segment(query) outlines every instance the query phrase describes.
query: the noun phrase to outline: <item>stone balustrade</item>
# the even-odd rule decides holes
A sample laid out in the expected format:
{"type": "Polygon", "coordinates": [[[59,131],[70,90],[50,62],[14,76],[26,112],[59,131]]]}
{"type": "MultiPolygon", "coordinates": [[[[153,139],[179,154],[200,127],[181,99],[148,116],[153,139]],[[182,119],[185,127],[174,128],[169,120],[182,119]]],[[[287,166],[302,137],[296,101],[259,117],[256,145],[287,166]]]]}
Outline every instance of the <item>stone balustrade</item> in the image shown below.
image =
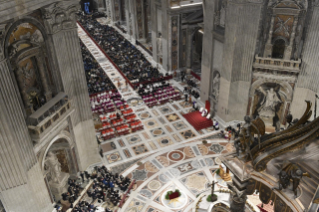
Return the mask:
{"type": "Polygon", "coordinates": [[[257,54],[255,57],[255,61],[253,65],[254,68],[262,69],[275,70],[281,71],[298,72],[300,71],[301,59],[295,60],[285,60],[281,59],[269,58],[259,57],[257,54]]]}
{"type": "Polygon", "coordinates": [[[27,119],[27,123],[30,136],[33,141],[38,142],[55,126],[68,116],[75,110],[71,106],[71,102],[68,98],[64,93],[60,93],[44,105],[27,119]]]}

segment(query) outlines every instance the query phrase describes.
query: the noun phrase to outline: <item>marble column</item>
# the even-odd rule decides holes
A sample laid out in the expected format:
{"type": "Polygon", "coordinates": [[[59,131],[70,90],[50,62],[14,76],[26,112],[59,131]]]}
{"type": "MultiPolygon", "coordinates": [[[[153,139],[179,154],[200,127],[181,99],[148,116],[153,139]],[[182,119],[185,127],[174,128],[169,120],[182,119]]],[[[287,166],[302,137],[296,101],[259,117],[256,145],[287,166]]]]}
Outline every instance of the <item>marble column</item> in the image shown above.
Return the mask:
{"type": "Polygon", "coordinates": [[[63,91],[68,95],[71,102],[71,106],[75,108],[75,112],[71,116],[71,122],[76,143],[76,147],[78,155],[80,167],[81,170],[85,170],[90,165],[101,161],[100,157],[98,153],[98,145],[95,136],[95,132],[86,81],[84,68],[77,30],[75,15],[78,8],[76,1],[71,0],[69,1],[62,1],[58,8],[56,5],[51,5],[42,9],[45,24],[48,36],[52,42],[51,45],[55,55],[54,59],[57,65],[56,70],[60,74],[62,83],[63,91]],[[70,14],[66,17],[68,24],[66,25],[59,25],[54,21],[59,21],[59,19],[53,19],[62,12],[65,14],[70,14]]]}
{"type": "Polygon", "coordinates": [[[204,102],[209,99],[211,78],[212,78],[213,67],[214,49],[214,36],[213,32],[214,26],[214,20],[215,16],[214,15],[215,7],[215,2],[207,1],[209,2],[205,2],[204,21],[204,29],[203,42],[202,57],[201,74],[200,97],[202,102],[204,102]]]}
{"type": "Polygon", "coordinates": [[[47,71],[44,62],[45,62],[43,57],[41,55],[37,55],[36,58],[37,64],[38,66],[41,79],[44,91],[44,95],[45,95],[47,103],[52,97],[52,93],[50,89],[46,73],[47,71]]]}
{"type": "Polygon", "coordinates": [[[302,63],[301,68],[295,88],[291,108],[291,114],[296,118],[300,118],[305,110],[306,107],[305,100],[309,100],[314,103],[315,99],[315,94],[318,94],[319,90],[318,82],[319,80],[319,74],[318,69],[319,65],[318,54],[315,53],[319,51],[319,3],[313,3],[313,12],[311,18],[308,23],[307,28],[307,35],[305,39],[303,48],[302,57],[302,63]]]}
{"type": "Polygon", "coordinates": [[[171,24],[170,19],[168,13],[168,9],[169,7],[168,2],[167,0],[163,0],[161,1],[162,21],[162,44],[163,60],[162,64],[163,68],[167,71],[169,71],[170,67],[170,60],[171,56],[169,48],[170,34],[171,24]]]}
{"type": "Polygon", "coordinates": [[[152,51],[154,62],[155,60],[158,64],[160,61],[158,61],[157,46],[158,29],[157,22],[158,24],[157,17],[157,3],[156,5],[155,1],[151,1],[150,10],[151,8],[151,20],[152,24],[151,27],[152,45],[152,51]]]}
{"type": "Polygon", "coordinates": [[[0,121],[0,186],[1,200],[7,211],[23,211],[46,212],[51,212],[53,208],[45,185],[40,167],[33,150],[33,144],[30,138],[26,124],[23,112],[20,106],[18,89],[16,89],[7,64],[7,60],[0,50],[0,97],[2,101],[0,101],[0,110],[1,112],[0,121]]]}
{"type": "Polygon", "coordinates": [[[266,45],[265,44],[264,57],[271,57],[272,53],[272,46],[271,41],[273,32],[273,28],[274,24],[275,16],[272,16],[269,30],[269,33],[266,45]]]}
{"type": "Polygon", "coordinates": [[[218,100],[217,113],[218,117],[227,122],[234,120],[242,120],[245,113],[246,115],[249,99],[249,91],[251,83],[252,71],[252,67],[254,60],[257,42],[260,30],[262,12],[263,6],[262,1],[253,3],[236,0],[236,1],[227,1],[225,24],[225,29],[222,66],[220,74],[221,74],[220,83],[220,92],[218,100]]]}
{"type": "Polygon", "coordinates": [[[298,21],[298,17],[296,16],[295,15],[293,25],[292,32],[290,36],[289,45],[287,46],[286,47],[284,54],[284,59],[286,60],[290,60],[292,55],[292,51],[294,43],[295,36],[296,32],[296,29],[298,21]]]}
{"type": "Polygon", "coordinates": [[[233,212],[244,212],[245,210],[245,206],[247,198],[247,196],[245,195],[241,196],[243,197],[238,197],[236,194],[232,193],[231,193],[229,198],[230,206],[230,211],[233,212]]]}

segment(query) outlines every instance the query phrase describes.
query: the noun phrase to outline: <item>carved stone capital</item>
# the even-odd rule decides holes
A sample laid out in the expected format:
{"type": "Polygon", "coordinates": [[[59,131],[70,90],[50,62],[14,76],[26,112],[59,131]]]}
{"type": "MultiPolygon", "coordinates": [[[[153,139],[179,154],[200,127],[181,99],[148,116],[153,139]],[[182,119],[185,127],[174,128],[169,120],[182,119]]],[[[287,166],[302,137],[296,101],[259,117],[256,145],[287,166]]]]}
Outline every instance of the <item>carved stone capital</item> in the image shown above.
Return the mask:
{"type": "Polygon", "coordinates": [[[42,8],[41,9],[46,29],[49,35],[50,34],[54,34],[62,30],[71,29],[76,28],[76,13],[78,10],[80,6],[78,2],[76,1],[71,0],[69,1],[64,1],[56,3],[54,3],[46,7],[42,8]]]}

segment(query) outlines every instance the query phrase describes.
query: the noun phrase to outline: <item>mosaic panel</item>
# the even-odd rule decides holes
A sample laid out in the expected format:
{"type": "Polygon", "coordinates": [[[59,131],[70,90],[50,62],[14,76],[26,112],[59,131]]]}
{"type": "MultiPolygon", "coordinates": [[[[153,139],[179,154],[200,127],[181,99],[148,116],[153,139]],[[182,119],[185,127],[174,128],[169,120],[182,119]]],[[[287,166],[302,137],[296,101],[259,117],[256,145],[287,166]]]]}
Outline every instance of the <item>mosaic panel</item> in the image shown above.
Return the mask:
{"type": "Polygon", "coordinates": [[[154,119],[149,119],[151,120],[147,120],[143,122],[144,125],[147,129],[151,129],[159,126],[158,122],[154,119]]]}
{"type": "Polygon", "coordinates": [[[153,129],[150,131],[153,136],[154,137],[158,137],[165,134],[164,130],[161,128],[156,128],[158,129],[153,129]]]}
{"type": "Polygon", "coordinates": [[[157,142],[160,146],[161,147],[169,146],[170,145],[174,144],[174,143],[170,137],[166,136],[163,137],[156,140],[157,142]]]}
{"type": "Polygon", "coordinates": [[[189,139],[197,136],[196,135],[192,130],[185,130],[187,131],[180,132],[180,133],[184,139],[189,139]]]}
{"type": "Polygon", "coordinates": [[[129,144],[133,144],[138,143],[142,141],[141,137],[137,134],[135,135],[134,135],[126,137],[126,141],[127,140],[129,144]]]}
{"type": "Polygon", "coordinates": [[[145,144],[142,144],[132,147],[133,150],[136,155],[139,155],[149,151],[147,147],[146,148],[145,144]]]}
{"type": "Polygon", "coordinates": [[[152,115],[147,111],[144,112],[139,114],[138,115],[141,120],[144,120],[152,117],[152,115]]]}
{"type": "Polygon", "coordinates": [[[175,113],[171,114],[165,116],[166,118],[169,122],[173,122],[178,120],[181,118],[175,113]]]}
{"type": "Polygon", "coordinates": [[[188,127],[185,123],[184,121],[180,121],[176,122],[172,124],[173,126],[176,130],[180,130],[184,129],[188,127]]]}
{"type": "Polygon", "coordinates": [[[110,164],[115,162],[123,160],[122,159],[122,157],[121,157],[119,152],[115,152],[111,154],[109,154],[105,156],[108,162],[109,164],[110,162],[110,164]]]}
{"type": "Polygon", "coordinates": [[[167,114],[173,112],[173,111],[169,106],[165,106],[158,109],[162,114],[167,114]]]}
{"type": "Polygon", "coordinates": [[[188,188],[192,193],[196,195],[197,194],[202,192],[210,188],[209,183],[210,185],[210,183],[206,175],[202,172],[198,172],[187,176],[181,179],[180,178],[180,182],[184,184],[184,186],[188,188]]]}

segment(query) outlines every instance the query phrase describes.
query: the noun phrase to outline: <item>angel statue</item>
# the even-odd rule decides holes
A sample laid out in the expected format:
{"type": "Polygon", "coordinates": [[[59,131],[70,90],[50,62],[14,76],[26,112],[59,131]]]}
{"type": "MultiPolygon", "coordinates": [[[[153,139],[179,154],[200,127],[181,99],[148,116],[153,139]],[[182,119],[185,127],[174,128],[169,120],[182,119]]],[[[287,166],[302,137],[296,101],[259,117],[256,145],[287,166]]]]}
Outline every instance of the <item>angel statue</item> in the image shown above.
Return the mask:
{"type": "Polygon", "coordinates": [[[276,106],[282,102],[276,91],[272,88],[266,91],[261,87],[260,87],[259,91],[263,93],[264,95],[264,97],[261,103],[261,105],[258,109],[258,112],[261,117],[265,117],[272,118],[275,116],[276,108],[276,106]]]}
{"type": "Polygon", "coordinates": [[[47,156],[46,159],[45,163],[49,169],[49,174],[51,177],[51,181],[55,183],[59,183],[60,182],[61,172],[61,164],[58,160],[57,156],[52,152],[50,151],[47,156]]]}

